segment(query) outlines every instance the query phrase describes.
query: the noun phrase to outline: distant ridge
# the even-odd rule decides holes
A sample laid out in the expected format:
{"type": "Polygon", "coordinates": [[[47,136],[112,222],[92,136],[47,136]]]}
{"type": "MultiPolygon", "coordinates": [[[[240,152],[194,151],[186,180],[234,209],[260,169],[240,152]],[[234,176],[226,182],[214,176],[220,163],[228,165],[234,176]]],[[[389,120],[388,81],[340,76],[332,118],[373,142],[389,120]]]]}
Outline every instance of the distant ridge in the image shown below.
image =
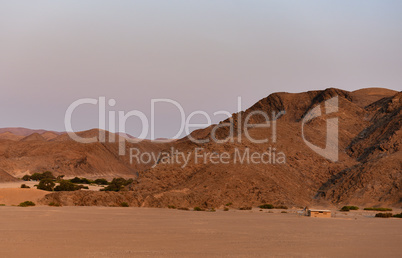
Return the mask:
{"type": "Polygon", "coordinates": [[[12,127],[8,128],[0,128],[0,134],[4,133],[9,132],[15,135],[20,136],[28,136],[35,133],[42,134],[49,132],[59,135],[63,133],[63,132],[50,131],[42,129],[31,129],[19,127],[12,127]]]}

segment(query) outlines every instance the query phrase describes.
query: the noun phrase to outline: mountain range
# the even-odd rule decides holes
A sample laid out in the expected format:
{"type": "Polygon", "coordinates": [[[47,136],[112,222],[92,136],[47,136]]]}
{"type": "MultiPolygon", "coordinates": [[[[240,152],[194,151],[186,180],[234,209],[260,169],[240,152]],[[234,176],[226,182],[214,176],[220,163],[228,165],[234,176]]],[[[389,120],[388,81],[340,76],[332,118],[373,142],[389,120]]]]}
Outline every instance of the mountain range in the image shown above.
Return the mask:
{"type": "MultiPolygon", "coordinates": [[[[176,141],[153,141],[145,140],[139,143],[127,143],[126,152],[133,148],[150,153],[170,153],[172,148],[182,153],[193,154],[198,148],[202,153],[218,155],[225,153],[232,157],[242,153],[270,153],[271,163],[226,163],[201,162],[193,155],[189,155],[188,164],[157,162],[157,164],[130,163],[130,156],[118,156],[119,144],[110,142],[85,144],[75,142],[65,133],[17,128],[0,129],[0,181],[10,181],[35,172],[51,171],[56,175],[63,175],[67,177],[108,178],[119,177],[134,178],[135,182],[127,188],[132,205],[151,207],[166,207],[170,205],[178,207],[218,207],[230,202],[237,207],[250,206],[268,203],[279,205],[303,206],[312,204],[329,205],[351,204],[358,205],[387,205],[400,207],[402,203],[402,93],[382,88],[369,88],[351,92],[333,88],[299,93],[274,93],[262,99],[249,108],[216,125],[194,131],[188,136],[176,141]],[[304,140],[324,149],[326,140],[327,120],[336,117],[338,121],[338,142],[339,158],[335,163],[312,150],[304,140]],[[255,139],[270,139],[265,143],[256,143],[245,138],[245,117],[252,112],[260,112],[248,120],[250,125],[246,132],[255,139]],[[270,115],[285,111],[271,127],[259,127],[265,121],[264,114],[270,115]],[[332,114],[325,114],[325,102],[335,97],[338,101],[338,110],[332,114]],[[223,127],[224,123],[232,123],[234,130],[233,141],[219,143],[211,140],[213,134],[222,140],[231,134],[229,127],[223,127]],[[304,124],[304,132],[302,126],[309,111],[317,106],[321,106],[321,115],[304,124]],[[283,156],[284,162],[275,163],[272,155],[283,156]],[[209,142],[196,143],[191,138],[209,142]],[[272,139],[273,132],[276,139],[272,139]]],[[[77,133],[83,137],[95,137],[99,135],[98,129],[77,133]]],[[[171,153],[168,159],[173,160],[175,153],[171,153]]],[[[82,193],[70,193],[77,196],[82,193]]]]}

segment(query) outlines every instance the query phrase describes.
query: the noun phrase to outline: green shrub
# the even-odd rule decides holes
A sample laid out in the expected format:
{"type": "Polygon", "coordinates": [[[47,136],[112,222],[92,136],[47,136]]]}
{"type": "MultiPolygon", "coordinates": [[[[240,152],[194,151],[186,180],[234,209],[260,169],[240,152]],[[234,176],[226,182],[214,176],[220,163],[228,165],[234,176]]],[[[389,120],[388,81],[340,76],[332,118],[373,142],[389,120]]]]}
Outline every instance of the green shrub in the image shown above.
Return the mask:
{"type": "Polygon", "coordinates": [[[274,207],[276,209],[288,209],[288,207],[283,205],[278,206],[274,207]]]}
{"type": "Polygon", "coordinates": [[[258,208],[265,209],[274,209],[274,205],[270,204],[264,204],[257,207],[260,207],[258,208]]]}
{"type": "Polygon", "coordinates": [[[359,210],[359,207],[355,206],[343,206],[341,209],[341,211],[346,211],[355,210],[359,210]]]}
{"type": "Polygon", "coordinates": [[[377,213],[375,216],[375,217],[388,218],[393,216],[393,214],[391,213],[377,213]]]}
{"type": "Polygon", "coordinates": [[[216,212],[216,209],[214,208],[212,208],[207,211],[209,212],[216,212]]]}
{"type": "Polygon", "coordinates": [[[51,202],[47,205],[55,207],[60,207],[61,205],[61,204],[53,202],[51,202]]]}
{"type": "Polygon", "coordinates": [[[72,183],[75,183],[76,184],[81,182],[81,179],[77,177],[72,178],[74,179],[70,179],[71,184],[72,183]]]}
{"type": "Polygon", "coordinates": [[[55,185],[55,184],[52,179],[48,178],[43,178],[45,179],[40,180],[39,185],[38,183],[37,189],[48,191],[53,191],[53,189],[55,185]]]}
{"type": "Polygon", "coordinates": [[[76,185],[70,181],[66,180],[61,180],[59,185],[54,188],[54,191],[75,191],[80,189],[81,187],[76,185]]]}
{"type": "Polygon", "coordinates": [[[21,203],[17,206],[24,207],[35,206],[35,203],[31,201],[26,201],[21,203]]]}
{"type": "Polygon", "coordinates": [[[229,208],[225,207],[223,211],[229,211],[229,208]]]}
{"type": "Polygon", "coordinates": [[[39,173],[35,173],[32,175],[30,177],[31,180],[40,181],[43,179],[47,179],[54,180],[55,178],[51,171],[45,171],[47,172],[39,173]]]}
{"type": "Polygon", "coordinates": [[[25,184],[21,184],[21,188],[31,188],[25,184]]]}
{"type": "Polygon", "coordinates": [[[126,186],[130,184],[134,181],[133,179],[129,179],[127,180],[123,178],[114,178],[110,184],[106,187],[103,189],[100,190],[103,191],[116,191],[116,192],[120,191],[126,186]]]}
{"type": "Polygon", "coordinates": [[[130,207],[128,203],[127,202],[123,202],[119,205],[122,207],[130,207]]]}
{"type": "Polygon", "coordinates": [[[185,207],[179,207],[178,210],[190,211],[189,210],[189,208],[185,207]]]}
{"type": "Polygon", "coordinates": [[[80,184],[90,184],[93,182],[86,178],[80,178],[76,177],[70,180],[71,183],[80,184]]]}
{"type": "Polygon", "coordinates": [[[24,175],[22,178],[23,181],[30,181],[31,180],[31,176],[27,174],[28,175],[24,175]]]}
{"type": "Polygon", "coordinates": [[[4,204],[0,204],[0,206],[7,206],[4,204]]]}
{"type": "Polygon", "coordinates": [[[199,207],[195,207],[194,210],[195,211],[204,211],[206,210],[199,207]]]}
{"type": "Polygon", "coordinates": [[[95,184],[100,185],[108,185],[108,181],[107,180],[102,178],[103,179],[96,179],[94,182],[95,184]]]}
{"type": "Polygon", "coordinates": [[[239,210],[252,210],[252,207],[240,207],[239,210]]]}
{"type": "Polygon", "coordinates": [[[394,217],[399,218],[402,218],[402,212],[400,214],[396,214],[392,216],[394,217]]]}
{"type": "Polygon", "coordinates": [[[168,208],[171,209],[176,209],[176,207],[172,205],[168,205],[168,208]]]}
{"type": "Polygon", "coordinates": [[[372,207],[368,207],[370,208],[364,208],[364,210],[375,211],[392,211],[392,209],[390,208],[386,208],[376,207],[378,208],[372,207]]]}
{"type": "Polygon", "coordinates": [[[230,202],[225,205],[226,206],[232,206],[233,204],[234,203],[230,202]]]}

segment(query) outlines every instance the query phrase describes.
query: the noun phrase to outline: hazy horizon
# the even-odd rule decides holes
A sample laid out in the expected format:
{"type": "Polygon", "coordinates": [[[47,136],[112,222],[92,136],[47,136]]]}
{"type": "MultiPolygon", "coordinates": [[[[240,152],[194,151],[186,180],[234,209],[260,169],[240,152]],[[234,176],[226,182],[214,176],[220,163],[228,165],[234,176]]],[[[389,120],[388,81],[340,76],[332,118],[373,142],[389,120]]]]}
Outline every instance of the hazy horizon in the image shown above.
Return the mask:
{"type": "MultiPolygon", "coordinates": [[[[129,2],[103,1],[20,1],[2,0],[0,4],[0,82],[2,89],[0,97],[0,128],[15,127],[64,131],[64,114],[70,104],[80,98],[98,98],[102,96],[116,100],[116,106],[107,110],[140,110],[149,116],[151,99],[168,98],[179,102],[188,114],[196,110],[202,110],[212,115],[215,111],[226,110],[232,113],[237,112],[237,97],[242,96],[242,110],[274,92],[300,92],[333,87],[351,91],[362,88],[379,87],[400,91],[402,78],[402,2],[398,1],[250,1],[141,1],[129,2]]],[[[156,138],[171,138],[175,133],[179,119],[175,107],[161,105],[157,111],[156,138]]],[[[98,127],[96,107],[87,106],[74,113],[74,130],[80,131],[98,127]]],[[[134,120],[129,123],[129,133],[137,137],[138,121],[134,120]]],[[[214,117],[212,122],[217,123],[225,117],[214,117]]]]}

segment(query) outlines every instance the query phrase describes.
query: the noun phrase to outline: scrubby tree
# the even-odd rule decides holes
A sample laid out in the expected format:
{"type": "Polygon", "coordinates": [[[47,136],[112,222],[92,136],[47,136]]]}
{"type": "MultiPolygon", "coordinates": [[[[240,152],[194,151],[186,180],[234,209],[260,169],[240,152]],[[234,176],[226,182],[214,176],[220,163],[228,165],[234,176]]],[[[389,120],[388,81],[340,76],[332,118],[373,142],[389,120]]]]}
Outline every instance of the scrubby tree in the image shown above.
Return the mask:
{"type": "Polygon", "coordinates": [[[132,183],[133,181],[133,179],[129,179],[127,180],[123,178],[114,178],[110,183],[108,186],[101,190],[102,191],[116,191],[116,192],[120,191],[126,186],[132,183]]]}
{"type": "Polygon", "coordinates": [[[71,182],[67,180],[61,180],[59,185],[54,188],[54,191],[75,191],[80,189],[80,187],[71,182]]]}
{"type": "Polygon", "coordinates": [[[96,179],[94,182],[95,184],[100,185],[108,185],[108,181],[107,180],[102,178],[103,179],[96,179]]]}
{"type": "Polygon", "coordinates": [[[54,180],[55,178],[51,171],[45,171],[47,172],[39,173],[34,173],[34,174],[30,176],[30,179],[37,181],[39,181],[43,179],[47,179],[54,180]]]}
{"type": "Polygon", "coordinates": [[[52,179],[48,178],[43,178],[45,179],[40,180],[39,185],[38,183],[37,189],[48,191],[53,191],[53,189],[55,185],[55,184],[52,179]]]}
{"type": "Polygon", "coordinates": [[[31,176],[27,174],[28,175],[24,175],[22,178],[22,180],[26,181],[30,181],[31,180],[31,176]]]}

